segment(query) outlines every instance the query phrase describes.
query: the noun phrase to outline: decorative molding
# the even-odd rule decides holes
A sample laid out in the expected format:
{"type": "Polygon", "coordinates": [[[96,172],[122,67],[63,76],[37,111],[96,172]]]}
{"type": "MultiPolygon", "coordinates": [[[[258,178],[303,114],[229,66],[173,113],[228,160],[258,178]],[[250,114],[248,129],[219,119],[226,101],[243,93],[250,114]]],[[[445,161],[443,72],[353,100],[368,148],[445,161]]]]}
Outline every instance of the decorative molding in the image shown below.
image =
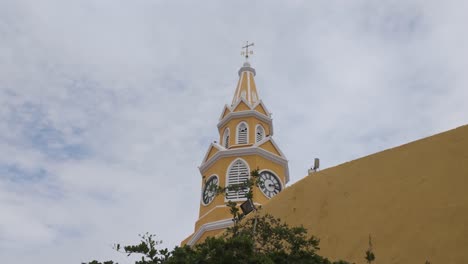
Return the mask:
{"type": "Polygon", "coordinates": [[[236,89],[235,96],[233,99],[232,106],[237,101],[240,96],[240,89],[241,91],[240,87],[242,86],[243,76],[244,75],[239,75],[240,78],[239,81],[238,85],[236,89]]]}
{"type": "Polygon", "coordinates": [[[219,118],[219,120],[222,120],[224,116],[224,114],[226,111],[227,109],[229,112],[227,115],[226,113],[226,117],[231,111],[232,113],[232,110],[226,103],[219,118]]]}
{"type": "MultiPolygon", "coordinates": [[[[232,114],[237,107],[238,107],[241,102],[243,102],[251,109],[249,110],[253,110],[252,106],[253,105],[249,103],[246,98],[240,97],[234,102],[236,103],[232,105],[229,110],[232,114]]],[[[239,112],[243,112],[241,111],[236,111],[239,112]]]]}
{"type": "Polygon", "coordinates": [[[265,143],[269,141],[271,142],[276,149],[280,154],[280,156],[284,158],[285,159],[287,159],[283,152],[281,150],[271,136],[270,136],[268,137],[267,137],[263,140],[258,142],[255,144],[254,145],[254,146],[258,146],[259,147],[265,143]]]}
{"type": "Polygon", "coordinates": [[[238,74],[240,77],[243,72],[252,72],[255,77],[256,73],[256,72],[254,68],[250,67],[250,64],[244,64],[244,66],[239,69],[238,74]]]}
{"type": "Polygon", "coordinates": [[[266,116],[255,110],[245,110],[247,111],[232,112],[226,115],[217,125],[218,129],[220,129],[230,121],[235,118],[251,117],[251,116],[255,117],[264,122],[268,124],[270,128],[270,136],[274,135],[273,134],[273,125],[272,120],[270,117],[266,116]]]}
{"type": "Polygon", "coordinates": [[[272,153],[257,146],[252,146],[248,147],[235,149],[225,149],[214,154],[211,159],[202,163],[199,168],[201,175],[208,169],[217,161],[222,158],[227,157],[237,156],[238,157],[248,155],[258,155],[284,166],[285,170],[285,174],[286,182],[287,184],[289,181],[289,177],[288,160],[283,157],[278,156],[272,153]]]}
{"type": "Polygon", "coordinates": [[[207,151],[203,159],[203,162],[206,162],[209,154],[212,148],[216,148],[219,152],[220,151],[227,149],[217,143],[212,142],[209,146],[207,151]]]}
{"type": "Polygon", "coordinates": [[[227,207],[226,205],[218,205],[214,207],[204,214],[198,218],[197,222],[199,221],[214,210],[218,208],[227,207]]]}
{"type": "Polygon", "coordinates": [[[215,230],[227,228],[233,224],[233,222],[231,218],[227,218],[229,219],[225,219],[214,222],[204,224],[195,232],[187,243],[187,245],[191,246],[195,244],[205,232],[215,230]]]}
{"type": "Polygon", "coordinates": [[[259,101],[255,104],[254,104],[252,108],[254,109],[259,105],[261,105],[268,115],[268,117],[272,118],[271,117],[271,113],[261,99],[259,99],[259,101]]]}
{"type": "Polygon", "coordinates": [[[251,95],[251,85],[250,83],[251,79],[250,74],[251,73],[247,72],[247,91],[248,95],[247,93],[248,101],[251,102],[252,102],[251,95]]]}

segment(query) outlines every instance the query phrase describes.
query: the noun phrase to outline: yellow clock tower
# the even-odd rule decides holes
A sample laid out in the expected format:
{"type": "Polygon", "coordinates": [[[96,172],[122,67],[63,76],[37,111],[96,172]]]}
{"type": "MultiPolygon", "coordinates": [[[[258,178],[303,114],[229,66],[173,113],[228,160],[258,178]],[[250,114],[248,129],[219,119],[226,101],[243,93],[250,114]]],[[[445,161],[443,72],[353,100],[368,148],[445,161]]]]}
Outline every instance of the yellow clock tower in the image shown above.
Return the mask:
{"type": "MultiPolygon", "coordinates": [[[[258,169],[260,185],[253,188],[253,200],[256,206],[264,204],[275,195],[282,191],[289,180],[288,161],[273,139],[274,130],[271,115],[258,94],[254,79],[256,72],[246,60],[238,73],[239,79],[231,105],[225,105],[217,126],[220,137],[219,141],[211,143],[199,169],[203,177],[200,202],[199,217],[195,224],[195,232],[181,243],[191,245],[204,241],[207,236],[214,236],[233,224],[232,217],[226,204],[227,201],[241,203],[247,200],[246,196],[247,190],[227,191],[225,195],[216,195],[214,190],[216,186],[224,187],[241,183],[248,179],[252,170],[258,169]]],[[[247,44],[245,54],[247,59],[249,53],[247,44]]]]}

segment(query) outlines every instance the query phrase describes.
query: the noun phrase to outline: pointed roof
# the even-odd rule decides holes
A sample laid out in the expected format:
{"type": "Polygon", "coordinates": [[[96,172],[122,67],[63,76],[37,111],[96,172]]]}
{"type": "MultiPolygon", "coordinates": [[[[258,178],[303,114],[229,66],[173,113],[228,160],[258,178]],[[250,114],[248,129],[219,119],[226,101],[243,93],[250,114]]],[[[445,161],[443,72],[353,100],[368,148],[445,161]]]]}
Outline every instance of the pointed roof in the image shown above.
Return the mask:
{"type": "Polygon", "coordinates": [[[238,72],[239,76],[239,79],[235,93],[233,98],[232,105],[236,104],[243,97],[251,106],[256,104],[259,100],[259,98],[255,84],[254,77],[256,73],[255,69],[251,67],[250,63],[245,62],[238,72]]]}

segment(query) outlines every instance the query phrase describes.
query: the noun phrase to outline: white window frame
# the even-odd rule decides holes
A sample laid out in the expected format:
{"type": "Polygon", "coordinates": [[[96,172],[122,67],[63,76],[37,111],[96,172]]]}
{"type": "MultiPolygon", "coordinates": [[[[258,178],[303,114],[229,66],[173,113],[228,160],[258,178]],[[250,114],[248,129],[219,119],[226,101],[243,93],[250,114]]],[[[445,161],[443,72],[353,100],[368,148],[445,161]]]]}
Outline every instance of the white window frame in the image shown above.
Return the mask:
{"type": "Polygon", "coordinates": [[[237,125],[236,130],[236,144],[238,145],[242,145],[249,144],[249,126],[247,122],[243,121],[242,121],[237,125]],[[240,143],[239,140],[240,132],[239,134],[239,129],[242,124],[245,124],[247,130],[246,133],[246,142],[244,143],[240,143]]]}
{"type": "Polygon", "coordinates": [[[223,142],[222,140],[223,147],[228,148],[229,148],[230,130],[231,129],[227,128],[224,130],[223,137],[223,142]]]}
{"type": "Polygon", "coordinates": [[[266,133],[265,129],[261,124],[257,124],[255,131],[255,139],[256,143],[261,141],[262,140],[266,137],[266,133]],[[262,137],[259,141],[257,136],[259,128],[261,128],[263,132],[262,137]]]}
{"type": "MultiPolygon", "coordinates": [[[[230,184],[230,175],[229,175],[233,165],[237,162],[240,161],[244,163],[247,168],[247,175],[248,175],[246,179],[250,179],[250,169],[249,165],[245,160],[241,158],[237,158],[230,164],[227,171],[226,172],[226,180],[225,187],[229,186],[230,184]]],[[[230,198],[228,197],[228,193],[226,192],[225,198],[225,202],[230,201],[236,202],[239,201],[243,201],[247,200],[247,197],[241,197],[239,199],[239,197],[238,193],[236,198],[230,198]]],[[[246,192],[246,196],[249,189],[247,189],[246,192]]]]}

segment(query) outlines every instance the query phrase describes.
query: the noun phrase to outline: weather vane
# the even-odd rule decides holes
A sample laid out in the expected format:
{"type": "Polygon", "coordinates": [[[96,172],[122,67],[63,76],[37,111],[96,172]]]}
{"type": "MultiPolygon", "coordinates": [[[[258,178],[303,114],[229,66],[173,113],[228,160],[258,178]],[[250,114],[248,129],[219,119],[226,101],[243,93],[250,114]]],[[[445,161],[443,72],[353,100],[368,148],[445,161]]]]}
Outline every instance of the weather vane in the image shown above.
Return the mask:
{"type": "Polygon", "coordinates": [[[249,51],[249,47],[254,46],[254,43],[250,43],[250,45],[248,41],[247,41],[245,46],[244,46],[241,48],[246,50],[244,51],[242,51],[241,54],[243,57],[244,55],[247,61],[248,59],[250,57],[248,56],[253,54],[253,51],[249,51]]]}

